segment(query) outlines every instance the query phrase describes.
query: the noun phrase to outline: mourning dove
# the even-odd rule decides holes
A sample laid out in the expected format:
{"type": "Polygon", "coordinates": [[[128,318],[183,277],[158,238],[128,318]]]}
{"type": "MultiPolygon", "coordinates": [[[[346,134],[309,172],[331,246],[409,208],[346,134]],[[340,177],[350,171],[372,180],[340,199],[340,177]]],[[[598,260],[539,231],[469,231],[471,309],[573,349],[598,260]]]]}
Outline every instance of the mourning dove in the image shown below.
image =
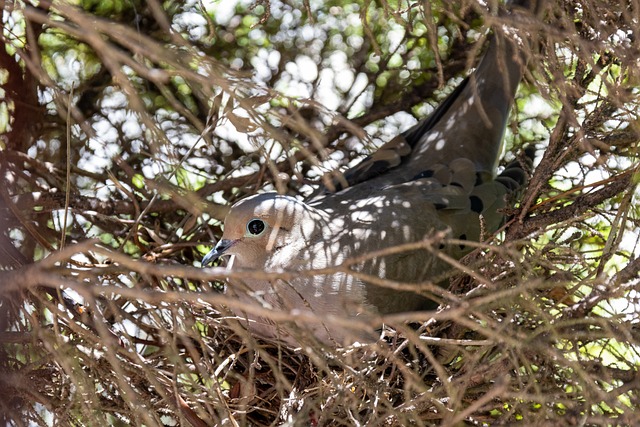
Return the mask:
{"type": "Polygon", "coordinates": [[[491,38],[486,52],[475,71],[462,82],[433,113],[383,146],[376,152],[304,201],[275,193],[258,194],[244,199],[232,206],[225,220],[222,238],[202,260],[203,267],[224,256],[232,256],[231,269],[289,273],[287,280],[260,278],[230,281],[226,290],[243,302],[271,310],[310,316],[292,316],[292,322],[276,322],[248,311],[235,311],[251,332],[264,338],[277,340],[291,346],[297,346],[309,331],[322,343],[336,345],[372,339],[371,331],[352,330],[347,325],[371,321],[384,314],[433,309],[438,304],[420,289],[422,284],[440,280],[452,267],[437,252],[458,260],[472,248],[458,244],[443,244],[434,250],[423,247],[389,250],[399,245],[425,241],[443,230],[456,240],[477,241],[496,231],[504,220],[502,209],[506,207],[508,198],[526,182],[527,174],[519,162],[510,163],[499,176],[495,177],[504,131],[517,86],[522,77],[525,64],[517,42],[507,36],[504,29],[498,27],[491,38]],[[382,285],[381,279],[404,285],[403,291],[382,285]]]}

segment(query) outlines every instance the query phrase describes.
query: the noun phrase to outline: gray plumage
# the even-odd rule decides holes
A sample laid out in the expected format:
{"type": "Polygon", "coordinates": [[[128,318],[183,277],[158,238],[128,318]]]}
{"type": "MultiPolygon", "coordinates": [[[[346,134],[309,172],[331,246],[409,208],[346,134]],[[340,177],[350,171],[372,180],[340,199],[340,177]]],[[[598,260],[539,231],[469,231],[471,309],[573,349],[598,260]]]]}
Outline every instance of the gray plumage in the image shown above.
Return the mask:
{"type": "MultiPolygon", "coordinates": [[[[330,317],[369,319],[376,315],[434,308],[437,304],[426,295],[411,291],[400,291],[374,284],[377,278],[414,285],[438,280],[452,267],[432,251],[424,249],[406,250],[366,259],[366,254],[428,238],[438,231],[448,230],[454,239],[476,241],[495,231],[503,221],[503,212],[509,195],[519,190],[528,176],[518,162],[511,163],[500,176],[494,177],[504,131],[517,86],[522,76],[525,64],[516,42],[506,37],[501,29],[496,29],[478,66],[431,115],[392,140],[304,202],[288,196],[266,193],[249,197],[235,204],[226,218],[222,238],[213,250],[202,259],[203,267],[224,255],[234,255],[233,268],[273,272],[284,271],[301,273],[291,280],[251,280],[230,282],[227,291],[241,299],[273,310],[313,312],[320,320],[299,326],[327,344],[337,345],[373,338],[369,334],[344,328],[344,323],[329,321],[330,317]],[[303,273],[309,270],[334,268],[334,272],[318,275],[303,273]],[[360,261],[348,265],[344,263],[360,257],[360,261]]],[[[269,319],[238,311],[251,331],[262,337],[276,339],[295,347],[300,341],[291,324],[276,324],[269,319]]],[[[465,245],[446,245],[438,250],[457,260],[471,249],[465,245]]]]}

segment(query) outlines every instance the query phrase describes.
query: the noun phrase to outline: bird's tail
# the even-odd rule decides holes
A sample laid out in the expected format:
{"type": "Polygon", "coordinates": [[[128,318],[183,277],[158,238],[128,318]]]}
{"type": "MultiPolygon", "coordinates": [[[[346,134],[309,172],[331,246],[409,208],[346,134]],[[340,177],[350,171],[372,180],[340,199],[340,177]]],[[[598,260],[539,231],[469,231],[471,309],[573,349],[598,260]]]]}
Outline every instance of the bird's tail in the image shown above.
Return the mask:
{"type": "MultiPolygon", "coordinates": [[[[501,150],[504,132],[517,87],[523,75],[526,62],[522,47],[524,41],[520,39],[513,29],[505,25],[495,25],[488,47],[475,72],[470,75],[428,116],[411,128],[387,143],[358,164],[332,180],[326,191],[333,192],[365,182],[373,189],[408,181],[436,164],[448,164],[458,158],[470,159],[477,173],[493,176],[501,150]]],[[[529,8],[533,13],[537,11],[539,2],[530,0],[514,0],[509,9],[529,8]]]]}
{"type": "MultiPolygon", "coordinates": [[[[456,158],[468,158],[475,164],[478,172],[491,172],[495,169],[502,147],[504,133],[518,85],[522,78],[527,61],[523,47],[528,41],[522,38],[523,33],[508,25],[494,25],[487,49],[474,72],[463,81],[431,115],[403,134],[413,153],[407,156],[408,162],[404,166],[410,168],[419,168],[421,163],[432,162],[447,163],[456,158]]],[[[516,0],[509,6],[509,13],[524,6],[534,14],[538,8],[538,2],[529,0],[516,0]]]]}

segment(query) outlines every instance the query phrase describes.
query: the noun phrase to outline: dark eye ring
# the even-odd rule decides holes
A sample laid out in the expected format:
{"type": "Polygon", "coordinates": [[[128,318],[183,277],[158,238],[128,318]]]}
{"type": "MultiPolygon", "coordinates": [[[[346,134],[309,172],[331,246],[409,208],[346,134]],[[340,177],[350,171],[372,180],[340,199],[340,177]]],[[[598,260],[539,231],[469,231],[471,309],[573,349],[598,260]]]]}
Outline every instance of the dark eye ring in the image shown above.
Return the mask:
{"type": "Polygon", "coordinates": [[[266,227],[265,222],[259,219],[251,219],[247,224],[246,228],[248,233],[255,236],[259,235],[263,232],[266,227]]]}

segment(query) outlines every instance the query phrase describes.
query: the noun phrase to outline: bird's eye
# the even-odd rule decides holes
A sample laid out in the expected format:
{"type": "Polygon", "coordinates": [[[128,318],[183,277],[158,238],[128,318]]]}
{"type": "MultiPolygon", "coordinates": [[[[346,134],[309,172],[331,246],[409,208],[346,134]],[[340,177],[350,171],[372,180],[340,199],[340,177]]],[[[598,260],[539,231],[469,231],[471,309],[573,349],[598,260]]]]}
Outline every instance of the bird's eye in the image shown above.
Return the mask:
{"type": "Polygon", "coordinates": [[[252,235],[256,236],[261,234],[264,230],[266,226],[265,225],[264,221],[263,221],[259,219],[251,219],[247,224],[247,232],[251,235],[252,235]]]}

